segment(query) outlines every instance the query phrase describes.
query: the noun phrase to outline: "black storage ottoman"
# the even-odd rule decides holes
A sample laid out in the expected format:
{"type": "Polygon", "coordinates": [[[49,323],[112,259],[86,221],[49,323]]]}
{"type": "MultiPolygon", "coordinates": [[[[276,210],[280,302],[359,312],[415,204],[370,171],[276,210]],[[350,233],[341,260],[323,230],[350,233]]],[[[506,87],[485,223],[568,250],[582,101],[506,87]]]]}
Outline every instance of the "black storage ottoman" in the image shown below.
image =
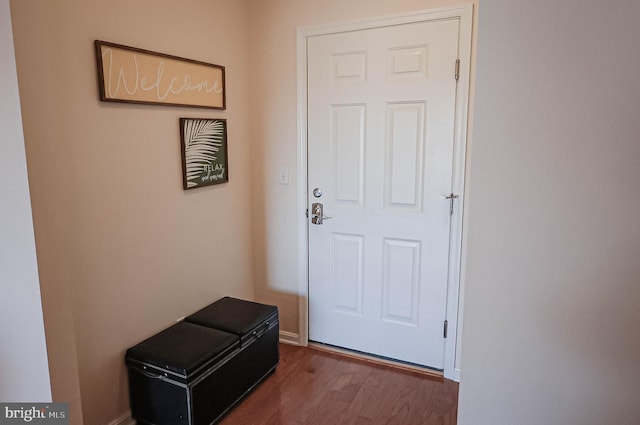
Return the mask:
{"type": "Polygon", "coordinates": [[[238,299],[230,297],[225,297],[189,316],[184,321],[236,334],[240,345],[240,352],[228,363],[234,370],[234,382],[229,384],[229,389],[240,399],[274,371],[279,361],[279,330],[278,311],[277,307],[238,299]]]}
{"type": "Polygon", "coordinates": [[[240,351],[238,339],[234,334],[185,322],[180,322],[127,350],[125,361],[128,368],[132,417],[141,424],[172,425],[208,425],[220,418],[236,400],[228,390],[228,383],[235,380],[235,371],[227,365],[240,351]]]}
{"type": "Polygon", "coordinates": [[[277,307],[226,297],[208,306],[175,325],[151,337],[128,350],[125,358],[129,376],[130,398],[132,416],[139,424],[160,425],[209,425],[217,421],[250,391],[274,371],[279,361],[279,328],[277,307]]]}

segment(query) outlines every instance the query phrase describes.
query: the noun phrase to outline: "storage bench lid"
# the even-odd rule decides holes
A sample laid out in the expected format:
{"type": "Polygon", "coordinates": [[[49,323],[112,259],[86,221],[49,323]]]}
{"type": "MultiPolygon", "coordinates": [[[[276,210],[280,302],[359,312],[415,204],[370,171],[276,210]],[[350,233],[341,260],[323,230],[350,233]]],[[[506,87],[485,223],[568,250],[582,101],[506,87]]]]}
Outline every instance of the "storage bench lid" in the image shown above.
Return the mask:
{"type": "Polygon", "coordinates": [[[277,321],[278,307],[229,297],[224,297],[190,316],[185,319],[187,321],[237,334],[241,337],[251,332],[256,328],[265,326],[269,320],[273,321],[277,321]]]}
{"type": "Polygon", "coordinates": [[[126,359],[128,364],[132,361],[152,365],[160,369],[173,371],[187,378],[206,365],[213,364],[221,359],[228,353],[239,348],[237,335],[219,330],[182,321],[127,350],[126,359]]]}

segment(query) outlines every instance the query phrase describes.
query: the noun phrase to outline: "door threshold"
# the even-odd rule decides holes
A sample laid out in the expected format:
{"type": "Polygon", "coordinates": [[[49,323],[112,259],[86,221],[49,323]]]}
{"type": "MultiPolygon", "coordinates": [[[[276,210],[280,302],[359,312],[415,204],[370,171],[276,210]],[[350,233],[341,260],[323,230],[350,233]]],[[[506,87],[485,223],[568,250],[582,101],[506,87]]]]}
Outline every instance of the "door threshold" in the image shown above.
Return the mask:
{"type": "Polygon", "coordinates": [[[433,378],[445,379],[442,371],[441,371],[418,365],[381,357],[335,346],[312,341],[308,341],[308,348],[339,355],[345,357],[368,362],[374,364],[386,366],[401,370],[412,372],[433,378]]]}

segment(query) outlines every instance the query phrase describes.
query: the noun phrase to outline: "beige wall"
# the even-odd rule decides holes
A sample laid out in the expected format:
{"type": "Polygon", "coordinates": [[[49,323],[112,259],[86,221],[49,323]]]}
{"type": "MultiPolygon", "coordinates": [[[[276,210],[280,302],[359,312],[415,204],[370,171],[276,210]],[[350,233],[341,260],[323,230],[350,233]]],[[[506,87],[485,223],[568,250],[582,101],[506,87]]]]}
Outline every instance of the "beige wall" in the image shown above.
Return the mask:
{"type": "Polygon", "coordinates": [[[54,401],[71,401],[74,423],[103,424],[108,424],[129,410],[126,373],[122,358],[126,348],[225,294],[253,298],[253,283],[250,217],[250,166],[247,5],[245,1],[193,0],[174,2],[149,0],[129,1],[18,0],[11,3],[27,155],[54,401]],[[98,100],[93,42],[95,38],[224,65],[227,71],[227,112],[200,109],[103,103],[98,100]],[[230,183],[184,192],[182,186],[178,117],[227,117],[230,183]]]}
{"type": "Polygon", "coordinates": [[[250,55],[251,75],[251,125],[253,179],[252,192],[254,201],[253,216],[256,296],[263,301],[276,303],[281,306],[282,328],[286,331],[298,333],[298,250],[305,248],[298,246],[299,236],[297,226],[298,194],[301,189],[297,186],[299,175],[297,168],[298,142],[296,128],[297,123],[296,64],[296,28],[336,23],[373,17],[384,16],[464,3],[478,3],[449,0],[379,0],[375,1],[347,0],[316,1],[312,0],[249,0],[250,55]],[[289,168],[289,185],[278,184],[278,173],[281,168],[289,168]]]}
{"type": "Polygon", "coordinates": [[[51,391],[36,254],[20,108],[11,20],[8,0],[0,0],[0,205],[0,306],[0,401],[5,402],[51,402],[51,391]]]}
{"type": "Polygon", "coordinates": [[[482,0],[479,16],[477,94],[470,182],[466,293],[459,412],[459,425],[494,425],[498,424],[629,425],[640,423],[640,260],[640,195],[640,85],[637,78],[640,67],[640,4],[635,0],[600,2],[541,0],[532,1],[482,0]]]}

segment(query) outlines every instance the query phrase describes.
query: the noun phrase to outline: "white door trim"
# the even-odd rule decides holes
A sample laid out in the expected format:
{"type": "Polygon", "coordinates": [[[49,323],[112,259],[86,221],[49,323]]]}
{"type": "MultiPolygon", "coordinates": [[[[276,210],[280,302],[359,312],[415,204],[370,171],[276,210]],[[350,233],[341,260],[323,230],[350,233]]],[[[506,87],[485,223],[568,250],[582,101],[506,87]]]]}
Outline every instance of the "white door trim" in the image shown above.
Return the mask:
{"type": "Polygon", "coordinates": [[[447,8],[441,8],[379,18],[374,18],[332,25],[298,28],[297,33],[297,84],[298,172],[298,248],[299,344],[304,346],[308,345],[308,298],[309,294],[308,257],[308,220],[306,216],[307,202],[307,66],[307,38],[320,35],[420,22],[447,19],[460,19],[460,33],[459,56],[461,62],[456,100],[453,180],[452,185],[454,192],[460,196],[454,204],[454,210],[451,225],[448,287],[446,320],[448,321],[448,337],[445,341],[444,364],[444,377],[459,380],[459,371],[455,369],[457,333],[461,308],[459,304],[461,277],[460,269],[462,256],[462,233],[467,141],[467,130],[470,72],[473,4],[465,4],[447,8]]]}

